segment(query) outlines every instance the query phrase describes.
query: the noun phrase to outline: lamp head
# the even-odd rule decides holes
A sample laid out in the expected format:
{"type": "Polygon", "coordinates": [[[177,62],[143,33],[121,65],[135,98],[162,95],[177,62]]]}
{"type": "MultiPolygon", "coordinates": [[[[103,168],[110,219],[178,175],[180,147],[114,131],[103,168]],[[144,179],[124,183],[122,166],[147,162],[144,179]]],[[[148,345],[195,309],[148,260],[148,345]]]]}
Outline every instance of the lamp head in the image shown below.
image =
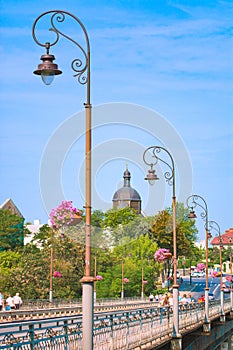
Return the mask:
{"type": "Polygon", "coordinates": [[[40,75],[43,81],[46,85],[50,85],[51,84],[53,80],[55,75],[63,74],[62,73],[62,71],[58,69],[58,65],[52,62],[55,60],[55,56],[50,54],[49,53],[50,44],[48,43],[46,43],[47,52],[46,54],[41,56],[42,63],[38,65],[38,69],[33,72],[34,74],[39,75],[40,75]]]}
{"type": "Polygon", "coordinates": [[[145,178],[144,179],[148,181],[150,185],[153,185],[156,180],[159,180],[158,176],[156,175],[155,170],[151,168],[152,169],[149,169],[147,174],[145,178]]]}
{"type": "Polygon", "coordinates": [[[194,209],[193,211],[193,207],[190,211],[190,212],[188,216],[189,219],[196,219],[197,216],[196,215],[194,209]]]}

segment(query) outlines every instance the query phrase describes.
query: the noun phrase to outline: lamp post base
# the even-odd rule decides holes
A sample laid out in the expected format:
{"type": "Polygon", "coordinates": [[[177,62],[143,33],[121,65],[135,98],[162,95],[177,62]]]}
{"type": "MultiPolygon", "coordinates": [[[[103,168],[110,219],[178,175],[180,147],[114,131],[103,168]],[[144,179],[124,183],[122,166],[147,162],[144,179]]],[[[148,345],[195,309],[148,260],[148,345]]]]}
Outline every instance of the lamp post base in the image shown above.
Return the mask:
{"type": "Polygon", "coordinates": [[[52,293],[53,295],[53,291],[51,289],[49,292],[49,302],[52,303],[53,298],[52,293]]]}
{"type": "Polygon", "coordinates": [[[211,323],[207,321],[205,321],[203,325],[203,331],[205,334],[206,335],[210,335],[211,331],[211,323]]]}
{"type": "Polygon", "coordinates": [[[93,338],[94,316],[94,284],[95,278],[90,276],[84,276],[80,281],[82,284],[82,316],[83,338],[83,349],[88,350],[93,350],[93,338]]]}
{"type": "Polygon", "coordinates": [[[182,350],[182,340],[181,336],[173,336],[171,340],[171,345],[170,349],[173,350],[182,350]]]}
{"type": "Polygon", "coordinates": [[[221,323],[225,323],[226,319],[226,318],[225,314],[221,314],[220,317],[220,321],[221,323]]]}

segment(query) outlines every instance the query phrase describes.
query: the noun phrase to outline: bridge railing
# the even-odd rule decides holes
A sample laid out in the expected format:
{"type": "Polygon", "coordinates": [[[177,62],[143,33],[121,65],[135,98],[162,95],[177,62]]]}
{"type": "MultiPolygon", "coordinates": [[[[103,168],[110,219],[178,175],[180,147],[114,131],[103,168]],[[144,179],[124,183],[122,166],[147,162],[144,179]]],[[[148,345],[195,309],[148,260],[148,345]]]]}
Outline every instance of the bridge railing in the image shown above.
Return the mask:
{"type": "MultiPolygon", "coordinates": [[[[172,334],[173,316],[171,308],[149,306],[143,309],[139,306],[137,309],[113,311],[96,313],[94,321],[94,333],[93,337],[96,350],[125,349],[135,349],[138,345],[151,346],[155,346],[170,338],[172,334]]],[[[81,316],[62,317],[35,321],[15,322],[0,324],[0,349],[18,349],[30,350],[35,349],[77,350],[82,349],[82,327],[81,316]]],[[[200,326],[204,319],[204,304],[195,303],[186,307],[181,306],[180,313],[180,323],[181,333],[185,333],[194,327],[200,326]]],[[[212,319],[220,315],[220,301],[211,302],[209,308],[212,319]]],[[[226,301],[225,312],[230,311],[230,301],[226,301]]]]}

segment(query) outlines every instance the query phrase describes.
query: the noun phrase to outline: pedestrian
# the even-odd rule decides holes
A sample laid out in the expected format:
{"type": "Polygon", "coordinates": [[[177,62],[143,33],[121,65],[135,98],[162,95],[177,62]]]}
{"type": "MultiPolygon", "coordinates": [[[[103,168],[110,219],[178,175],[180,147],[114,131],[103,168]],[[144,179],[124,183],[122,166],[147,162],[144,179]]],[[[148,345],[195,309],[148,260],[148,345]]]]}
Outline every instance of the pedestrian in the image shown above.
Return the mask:
{"type": "Polygon", "coordinates": [[[154,298],[153,294],[150,294],[149,299],[151,302],[152,302],[154,298]]]}
{"type": "Polygon", "coordinates": [[[188,302],[189,304],[193,304],[195,302],[195,298],[193,297],[192,297],[191,293],[188,293],[188,302]]]}
{"type": "Polygon", "coordinates": [[[20,310],[19,309],[22,304],[22,300],[20,296],[19,297],[19,293],[16,293],[16,294],[13,298],[16,310],[20,310]]]}
{"type": "Polygon", "coordinates": [[[198,303],[203,303],[205,301],[205,297],[202,293],[201,297],[198,298],[198,303]]]}
{"type": "Polygon", "coordinates": [[[9,309],[10,308],[11,309],[15,309],[15,306],[13,297],[9,294],[8,298],[6,300],[6,309],[10,310],[9,309]],[[8,308],[7,307],[8,305],[8,308]]]}
{"type": "Polygon", "coordinates": [[[0,311],[2,311],[4,304],[4,297],[1,293],[0,291],[0,311]]]}
{"type": "Polygon", "coordinates": [[[170,307],[173,307],[173,297],[172,293],[169,293],[168,298],[169,303],[170,307]]]}
{"type": "Polygon", "coordinates": [[[167,293],[166,293],[163,298],[162,301],[162,306],[169,306],[169,298],[167,293]]]}
{"type": "Polygon", "coordinates": [[[186,305],[184,304],[188,304],[188,300],[189,301],[186,295],[187,294],[183,294],[182,298],[181,299],[181,304],[186,305]]]}

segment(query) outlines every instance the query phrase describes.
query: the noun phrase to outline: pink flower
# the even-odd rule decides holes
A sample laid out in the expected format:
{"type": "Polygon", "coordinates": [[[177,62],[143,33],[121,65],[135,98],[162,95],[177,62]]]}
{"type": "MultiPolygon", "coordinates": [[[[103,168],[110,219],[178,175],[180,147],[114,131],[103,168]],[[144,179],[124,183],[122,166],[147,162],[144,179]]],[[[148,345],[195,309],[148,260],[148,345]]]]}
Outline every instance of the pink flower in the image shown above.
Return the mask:
{"type": "Polygon", "coordinates": [[[129,279],[127,278],[123,278],[123,282],[125,283],[129,283],[129,279]]]}
{"type": "Polygon", "coordinates": [[[147,280],[142,280],[144,281],[141,283],[146,284],[149,282],[147,280]]]}
{"type": "Polygon", "coordinates": [[[213,271],[211,274],[212,279],[213,278],[218,277],[220,276],[220,272],[218,271],[213,271]]]}
{"type": "Polygon", "coordinates": [[[226,276],[226,280],[229,282],[233,282],[232,276],[228,275],[230,276],[226,276]]]}
{"type": "Polygon", "coordinates": [[[97,275],[96,278],[97,281],[103,280],[103,277],[101,275],[97,275]]]}
{"type": "Polygon", "coordinates": [[[53,276],[57,278],[61,278],[62,276],[62,275],[59,271],[55,271],[53,275],[53,276]]]}
{"type": "Polygon", "coordinates": [[[72,201],[62,201],[62,203],[56,208],[52,209],[52,210],[49,216],[51,228],[52,227],[56,229],[61,229],[65,227],[66,226],[70,225],[77,216],[78,214],[81,218],[81,212],[72,206],[72,201]]]}
{"type": "Polygon", "coordinates": [[[158,262],[163,262],[168,259],[170,259],[172,255],[171,254],[169,250],[164,248],[159,248],[161,249],[158,249],[154,255],[154,259],[158,262]]]}
{"type": "Polygon", "coordinates": [[[204,270],[205,268],[205,264],[201,263],[200,263],[198,264],[197,265],[197,271],[199,271],[199,272],[204,270]]]}

